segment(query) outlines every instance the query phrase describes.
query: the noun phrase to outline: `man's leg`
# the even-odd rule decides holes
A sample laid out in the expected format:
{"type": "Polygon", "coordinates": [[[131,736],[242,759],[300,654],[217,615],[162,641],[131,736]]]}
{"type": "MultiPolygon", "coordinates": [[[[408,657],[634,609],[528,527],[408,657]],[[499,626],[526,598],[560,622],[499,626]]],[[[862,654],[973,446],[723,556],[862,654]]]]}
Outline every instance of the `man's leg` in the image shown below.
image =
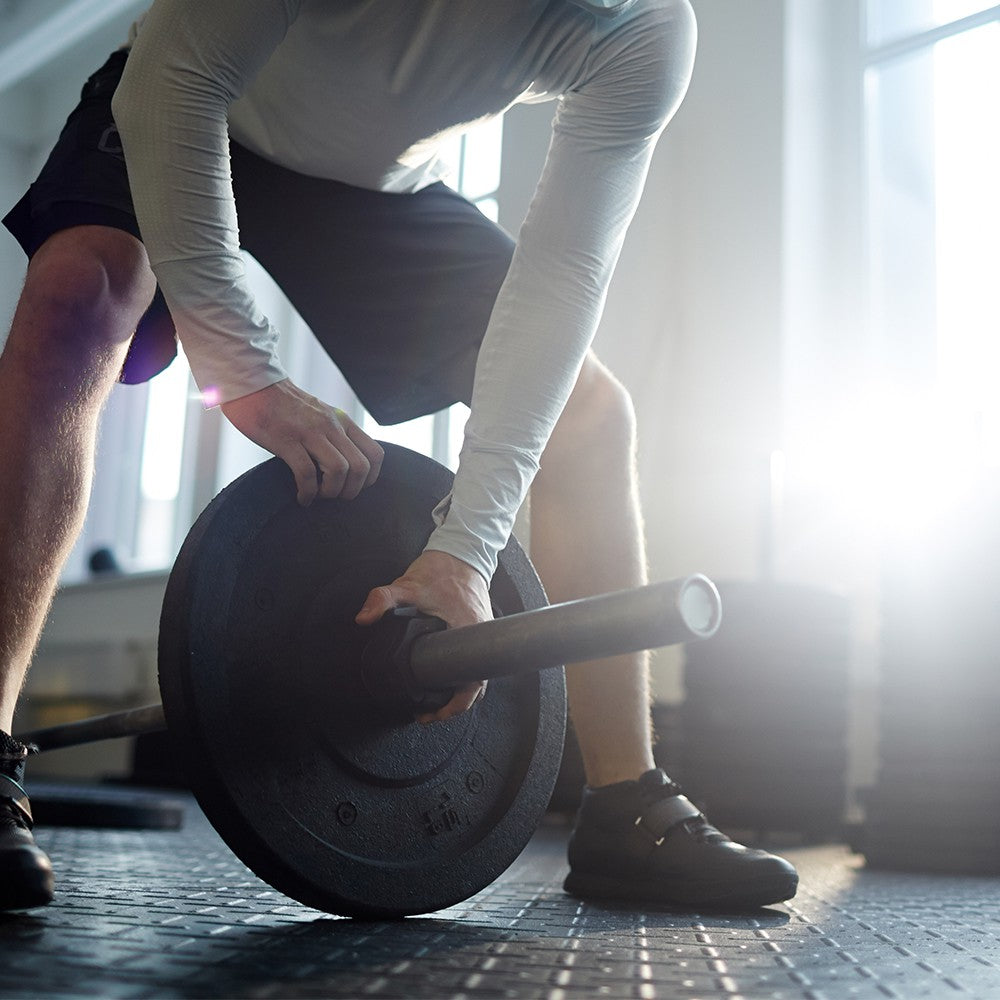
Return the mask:
{"type": "MultiPolygon", "coordinates": [[[[531,556],[551,601],[560,602],[600,593],[641,586],[647,582],[644,543],[635,464],[635,422],[630,397],[591,352],[584,363],[578,382],[550,439],[531,491],[531,556]]],[[[654,766],[652,757],[647,653],[641,653],[583,664],[566,673],[570,711],[583,758],[588,784],[593,787],[636,778],[654,766]]]]}
{"type": "Polygon", "coordinates": [[[50,861],[32,840],[30,807],[22,787],[27,749],[10,735],[15,704],[64,564],[82,523],[89,495],[99,414],[122,365],[131,337],[156,288],[142,244],[132,236],[107,227],[81,226],[52,235],[34,256],[0,361],[0,576],[0,910],[40,906],[52,899],[53,881],[50,861]]]}
{"type": "MultiPolygon", "coordinates": [[[[655,768],[652,756],[647,658],[642,654],[577,665],[567,672],[570,712],[582,753],[588,783],[569,843],[570,872],[564,887],[583,899],[610,898],[645,904],[736,906],[760,906],[790,898],[798,885],[795,869],[781,858],[734,843],[713,827],[664,772],[655,768]]],[[[605,591],[639,586],[646,582],[644,547],[635,464],[635,422],[629,395],[591,353],[542,458],[531,496],[531,555],[551,599],[558,602],[605,591]]]]}
{"type": "Polygon", "coordinates": [[[121,368],[133,332],[156,288],[142,244],[130,235],[107,227],[86,226],[66,230],[51,237],[34,255],[0,362],[0,581],[0,730],[10,731],[15,702],[57,584],[60,571],[82,524],[89,494],[99,413],[121,368]]]}

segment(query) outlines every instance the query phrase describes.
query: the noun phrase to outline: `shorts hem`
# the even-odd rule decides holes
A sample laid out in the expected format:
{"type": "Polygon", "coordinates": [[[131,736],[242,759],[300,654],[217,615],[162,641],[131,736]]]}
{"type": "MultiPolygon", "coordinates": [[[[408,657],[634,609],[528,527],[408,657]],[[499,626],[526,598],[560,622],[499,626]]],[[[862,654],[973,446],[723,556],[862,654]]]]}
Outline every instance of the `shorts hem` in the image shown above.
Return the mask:
{"type": "Polygon", "coordinates": [[[59,232],[82,225],[99,225],[124,231],[141,240],[138,222],[131,213],[116,207],[97,203],[65,200],[55,202],[45,208],[36,210],[30,205],[30,192],[3,220],[4,224],[22,247],[30,259],[49,238],[59,232]]]}

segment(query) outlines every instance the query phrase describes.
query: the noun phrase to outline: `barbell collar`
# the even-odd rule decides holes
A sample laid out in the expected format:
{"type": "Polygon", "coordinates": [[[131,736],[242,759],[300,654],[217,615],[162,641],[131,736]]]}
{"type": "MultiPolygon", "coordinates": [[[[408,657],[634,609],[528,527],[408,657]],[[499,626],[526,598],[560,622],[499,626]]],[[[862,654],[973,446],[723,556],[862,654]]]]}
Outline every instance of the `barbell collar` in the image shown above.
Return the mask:
{"type": "Polygon", "coordinates": [[[721,624],[721,601],[716,587],[706,576],[696,575],[550,606],[477,624],[419,636],[411,646],[409,664],[416,687],[436,691],[494,677],[529,672],[576,662],[589,661],[679,643],[710,638],[721,624]]]}

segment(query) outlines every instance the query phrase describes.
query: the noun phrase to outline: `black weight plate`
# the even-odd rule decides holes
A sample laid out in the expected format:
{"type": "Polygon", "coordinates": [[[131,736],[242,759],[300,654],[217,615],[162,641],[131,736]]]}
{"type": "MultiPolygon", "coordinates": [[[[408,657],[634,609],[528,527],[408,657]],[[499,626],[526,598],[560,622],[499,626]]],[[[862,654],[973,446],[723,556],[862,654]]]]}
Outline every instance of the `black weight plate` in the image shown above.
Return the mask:
{"type": "Polygon", "coordinates": [[[764,752],[761,748],[744,746],[741,753],[739,746],[732,746],[727,753],[714,747],[703,748],[695,747],[690,754],[681,755],[689,777],[699,773],[713,773],[723,776],[730,775],[742,782],[747,776],[756,775],[766,781],[774,781],[776,774],[781,774],[781,781],[795,780],[800,777],[805,780],[819,780],[824,775],[836,776],[845,772],[847,755],[844,748],[833,754],[812,755],[806,750],[791,746],[784,750],[772,748],[770,752],[764,752]]]}
{"type": "Polygon", "coordinates": [[[909,843],[904,831],[900,836],[882,839],[876,834],[874,843],[870,843],[866,829],[863,851],[867,869],[936,874],[981,876],[1000,876],[1000,855],[995,848],[990,847],[976,851],[965,849],[951,852],[940,846],[914,846],[909,843]]]}
{"type": "Polygon", "coordinates": [[[743,713],[736,707],[720,711],[706,705],[692,707],[691,711],[684,714],[685,728],[693,742],[699,740],[717,747],[722,746],[735,748],[740,755],[753,749],[774,747],[786,752],[791,748],[803,747],[810,754],[841,750],[845,745],[848,736],[846,720],[826,718],[777,717],[773,712],[770,718],[764,713],[743,713]]]}
{"type": "MultiPolygon", "coordinates": [[[[562,670],[493,680],[484,699],[461,717],[428,726],[372,713],[356,701],[358,657],[371,632],[354,625],[353,618],[371,587],[392,581],[420,553],[433,526],[429,511],[450,488],[452,475],[435,461],[388,444],[379,481],[353,501],[320,501],[305,509],[297,506],[292,478],[284,464],[274,459],[244,474],[210,504],[188,535],[168,583],[161,620],[159,666],[165,716],[202,809],[235,853],[274,888],[313,907],[349,916],[394,917],[432,911],[460,902],[489,884],[515,859],[532,834],[548,802],[558,769],[565,724],[565,694],[562,670]]],[[[504,552],[490,592],[498,615],[544,605],[544,594],[523,552],[514,541],[504,552]]]]}
{"type": "Polygon", "coordinates": [[[903,820],[895,821],[888,816],[873,823],[866,818],[864,825],[866,836],[871,838],[871,843],[876,844],[894,841],[911,848],[929,848],[952,854],[968,851],[993,850],[1000,859],[1000,830],[995,821],[989,822],[984,819],[980,822],[960,825],[954,822],[949,827],[944,824],[924,826],[903,820]]]}
{"type": "Polygon", "coordinates": [[[29,788],[33,816],[36,827],[68,827],[131,830],[178,830],[183,826],[184,803],[152,792],[103,786],[32,782],[29,788]]]}
{"type": "Polygon", "coordinates": [[[885,761],[916,767],[920,765],[962,766],[966,762],[969,767],[996,768],[1000,761],[1000,740],[996,734],[972,727],[963,730],[959,727],[943,726],[936,720],[928,719],[922,728],[916,724],[904,728],[883,723],[880,733],[880,756],[885,761]]]}

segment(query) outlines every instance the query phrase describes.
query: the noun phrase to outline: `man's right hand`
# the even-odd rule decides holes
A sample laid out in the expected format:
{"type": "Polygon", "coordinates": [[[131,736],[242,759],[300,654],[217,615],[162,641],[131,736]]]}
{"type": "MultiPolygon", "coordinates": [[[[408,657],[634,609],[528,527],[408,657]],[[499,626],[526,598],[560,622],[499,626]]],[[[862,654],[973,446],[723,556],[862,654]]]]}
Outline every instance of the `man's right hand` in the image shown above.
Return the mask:
{"type": "MultiPolygon", "coordinates": [[[[442,619],[450,627],[459,627],[489,620],[493,617],[487,582],[474,567],[447,553],[436,550],[426,550],[414,560],[404,574],[392,582],[371,590],[355,620],[359,625],[371,626],[390,610],[401,605],[412,605],[422,612],[442,619]]],[[[425,723],[445,720],[469,709],[485,691],[486,681],[464,684],[455,691],[450,701],[436,712],[417,715],[418,721],[425,723]]]]}
{"type": "Polygon", "coordinates": [[[221,409],[229,421],[248,438],[284,461],[292,471],[296,482],[298,503],[307,507],[316,497],[352,499],[378,478],[384,454],[383,449],[341,410],[327,405],[285,379],[258,391],[222,404],[221,409]]]}

